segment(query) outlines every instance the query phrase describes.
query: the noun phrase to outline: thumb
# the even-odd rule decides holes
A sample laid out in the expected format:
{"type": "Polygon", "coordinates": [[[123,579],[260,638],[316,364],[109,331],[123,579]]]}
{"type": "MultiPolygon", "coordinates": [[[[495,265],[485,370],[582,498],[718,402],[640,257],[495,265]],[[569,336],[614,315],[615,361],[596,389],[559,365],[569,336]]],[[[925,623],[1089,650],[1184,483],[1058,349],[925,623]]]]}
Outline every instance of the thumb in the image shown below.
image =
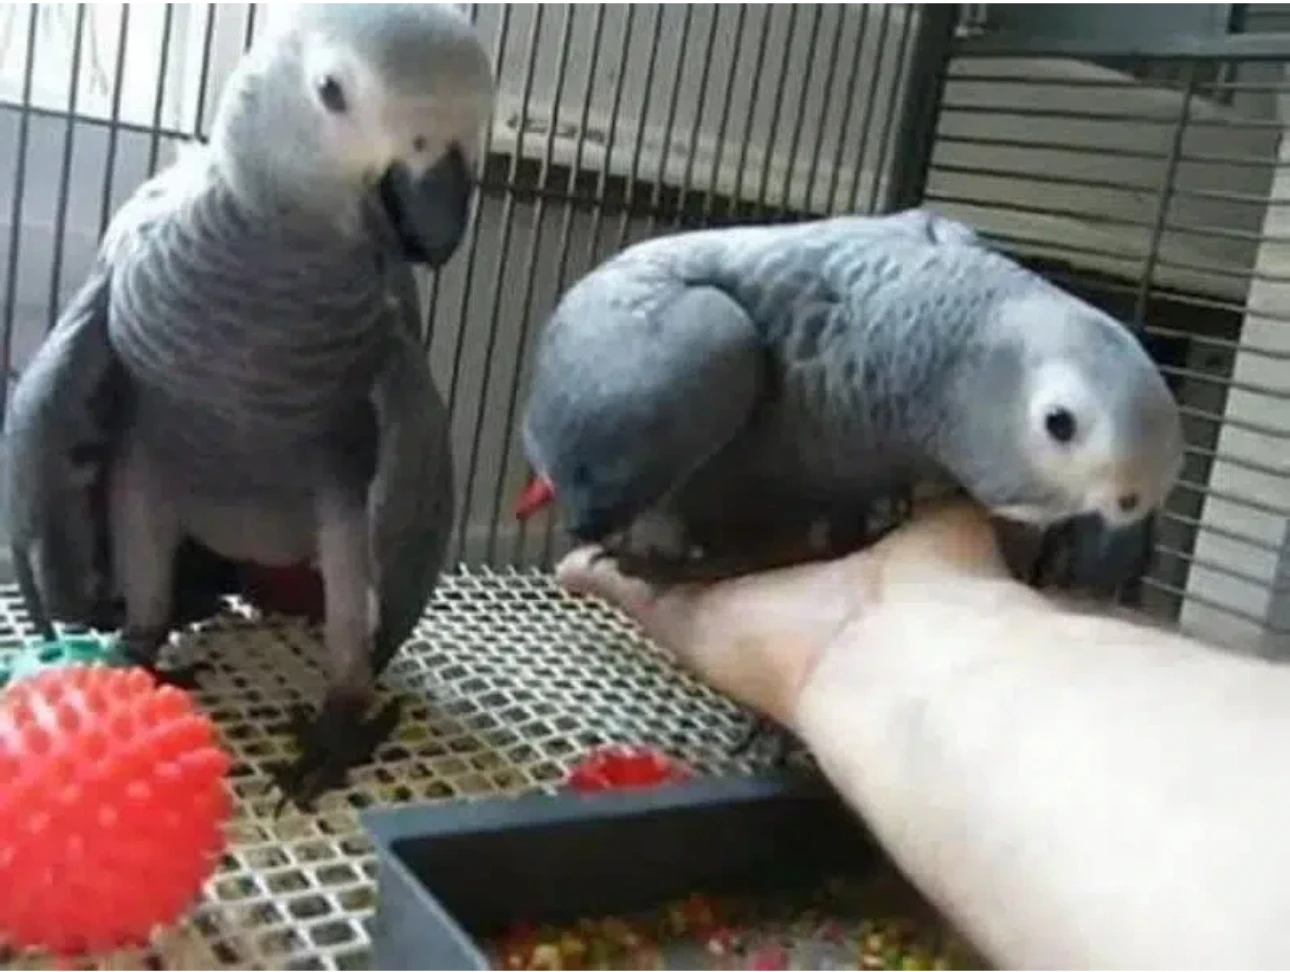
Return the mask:
{"type": "Polygon", "coordinates": [[[583,548],[568,555],[556,568],[557,582],[572,592],[600,597],[635,620],[645,636],[667,650],[704,683],[783,724],[789,723],[800,686],[825,642],[845,619],[853,601],[854,582],[841,565],[814,564],[737,578],[711,585],[680,585],[656,594],[647,583],[622,576],[609,558],[596,559],[595,550],[583,548]]]}

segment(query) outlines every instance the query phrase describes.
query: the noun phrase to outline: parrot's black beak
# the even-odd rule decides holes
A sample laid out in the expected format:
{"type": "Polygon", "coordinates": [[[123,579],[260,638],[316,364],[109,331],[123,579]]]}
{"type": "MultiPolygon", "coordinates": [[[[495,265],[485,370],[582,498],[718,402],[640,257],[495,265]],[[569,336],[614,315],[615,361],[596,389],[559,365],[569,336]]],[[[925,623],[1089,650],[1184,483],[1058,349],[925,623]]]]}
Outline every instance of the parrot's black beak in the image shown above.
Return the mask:
{"type": "Polygon", "coordinates": [[[468,224],[472,188],[465,158],[459,148],[454,145],[436,164],[417,177],[405,164],[397,161],[385,173],[379,184],[381,202],[406,258],[436,268],[445,264],[457,250],[468,224]]]}
{"type": "Polygon", "coordinates": [[[1123,594],[1135,595],[1134,589],[1150,568],[1155,540],[1155,519],[1152,515],[1129,525],[1111,526],[1098,514],[1086,514],[1051,528],[1043,538],[1036,571],[1049,576],[1040,578],[1061,588],[1085,593],[1099,599],[1109,600],[1123,594]]]}

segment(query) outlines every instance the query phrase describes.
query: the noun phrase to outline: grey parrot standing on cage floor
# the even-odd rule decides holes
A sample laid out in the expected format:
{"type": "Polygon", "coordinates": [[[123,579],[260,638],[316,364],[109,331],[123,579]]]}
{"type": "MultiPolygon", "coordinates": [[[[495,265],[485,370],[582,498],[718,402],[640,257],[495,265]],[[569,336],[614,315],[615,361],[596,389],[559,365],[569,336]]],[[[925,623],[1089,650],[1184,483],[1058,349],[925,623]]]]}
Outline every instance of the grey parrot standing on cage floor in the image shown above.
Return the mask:
{"type": "MultiPolygon", "coordinates": [[[[566,291],[540,337],[521,436],[534,475],[516,507],[521,518],[554,501],[575,540],[600,545],[622,570],[658,585],[716,578],[841,553],[876,539],[873,519],[881,502],[909,498],[919,484],[965,492],[995,515],[1000,526],[1048,532],[1042,560],[1052,563],[1065,548],[1064,585],[1110,592],[1143,569],[1153,516],[1181,469],[1181,413],[1156,365],[1133,334],[1112,318],[988,247],[971,228],[926,208],[885,216],[844,216],[798,224],[699,230],[641,242],[608,259],[566,291]],[[623,542],[630,530],[648,534],[639,550],[623,542]]],[[[1037,559],[1028,571],[1034,579],[1046,566],[1037,559]]]]}
{"type": "Polygon", "coordinates": [[[46,637],[54,637],[53,622],[121,629],[124,648],[150,668],[173,629],[218,611],[222,595],[245,593],[243,564],[279,569],[313,562],[321,579],[328,688],[317,714],[295,713],[300,757],[277,773],[283,796],[304,808],[369,756],[398,720],[394,701],[367,720],[379,674],[415,627],[442,570],[453,516],[454,484],[447,413],[419,343],[420,307],[411,265],[441,266],[455,253],[470,218],[470,167],[494,103],[493,71],[471,23],[450,5],[301,5],[256,41],[227,83],[207,145],[186,146],[176,163],[142,186],[112,219],[92,270],[15,386],[5,433],[14,561],[28,609],[46,637]]]}

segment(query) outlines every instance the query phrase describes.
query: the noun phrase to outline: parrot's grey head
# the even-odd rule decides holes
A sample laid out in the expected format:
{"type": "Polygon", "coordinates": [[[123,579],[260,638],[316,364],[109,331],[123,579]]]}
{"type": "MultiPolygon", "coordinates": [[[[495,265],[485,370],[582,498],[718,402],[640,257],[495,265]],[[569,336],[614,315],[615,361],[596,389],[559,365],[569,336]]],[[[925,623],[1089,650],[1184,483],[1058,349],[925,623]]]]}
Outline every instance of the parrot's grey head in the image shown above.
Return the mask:
{"type": "Polygon", "coordinates": [[[211,143],[217,162],[235,190],[286,219],[291,212],[326,219],[345,232],[359,232],[375,214],[409,259],[434,266],[445,263],[455,251],[468,224],[472,191],[470,177],[484,127],[492,112],[495,86],[490,62],[470,21],[455,6],[446,4],[305,4],[273,8],[269,27],[256,40],[228,83],[213,125],[211,143]]]}
{"type": "Polygon", "coordinates": [[[994,319],[976,353],[975,366],[964,370],[957,384],[947,448],[951,470],[974,496],[1001,518],[1045,527],[1076,518],[1094,518],[1112,531],[1134,528],[1161,506],[1182,468],[1183,442],[1180,410],[1159,369],[1133,334],[1104,312],[1037,278],[1035,285],[1001,298],[993,310],[994,319]],[[981,407],[981,396],[993,396],[996,407],[981,407]]]}

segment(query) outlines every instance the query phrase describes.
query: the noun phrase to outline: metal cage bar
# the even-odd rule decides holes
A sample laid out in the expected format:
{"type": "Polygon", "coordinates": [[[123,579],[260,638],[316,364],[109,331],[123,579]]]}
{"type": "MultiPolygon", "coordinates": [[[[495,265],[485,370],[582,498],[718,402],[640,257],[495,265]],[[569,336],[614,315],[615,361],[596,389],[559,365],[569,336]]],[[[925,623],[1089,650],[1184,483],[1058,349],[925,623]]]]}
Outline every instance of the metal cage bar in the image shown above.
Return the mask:
{"type": "Polygon", "coordinates": [[[1290,8],[1285,5],[1163,5],[1148,9],[1063,5],[1042,15],[1036,5],[984,5],[960,26],[942,107],[927,192],[928,202],[977,224],[988,236],[1067,287],[1136,324],[1181,402],[1187,434],[1187,463],[1159,525],[1155,564],[1141,594],[1149,608],[1223,644],[1258,652],[1283,652],[1290,646],[1283,567],[1290,500],[1290,381],[1285,334],[1290,278],[1279,252],[1286,247],[1287,219],[1285,62],[1290,59],[1290,8]]]}

